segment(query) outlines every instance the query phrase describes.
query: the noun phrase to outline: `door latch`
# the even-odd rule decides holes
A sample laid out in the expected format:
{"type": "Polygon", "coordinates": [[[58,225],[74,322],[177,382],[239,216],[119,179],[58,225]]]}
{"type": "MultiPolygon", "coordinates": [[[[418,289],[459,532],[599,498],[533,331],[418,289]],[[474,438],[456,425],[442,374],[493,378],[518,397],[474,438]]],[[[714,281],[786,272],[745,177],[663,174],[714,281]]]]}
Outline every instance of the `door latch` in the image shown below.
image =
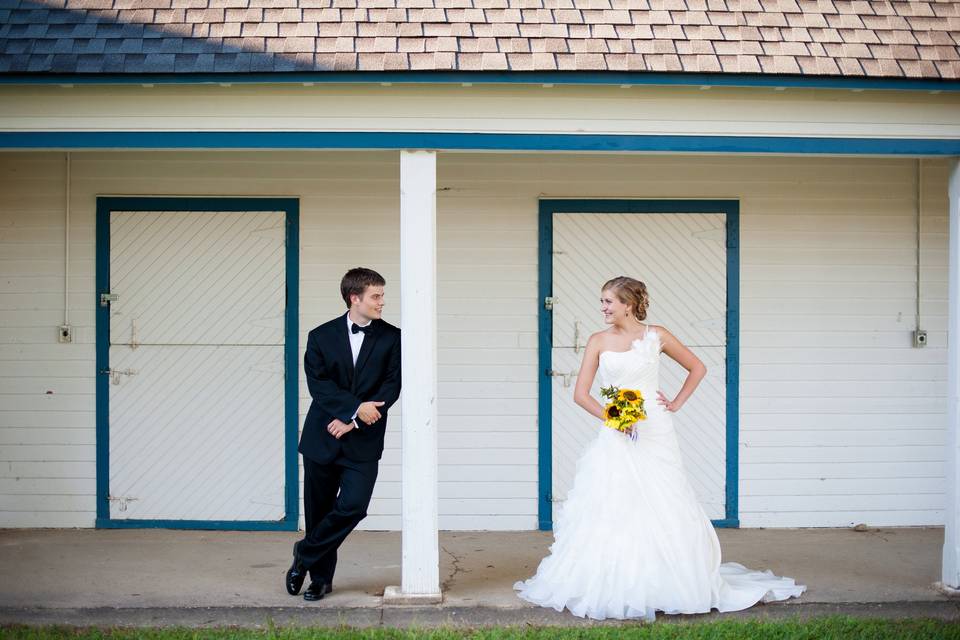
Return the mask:
{"type": "Polygon", "coordinates": [[[119,300],[119,294],[101,293],[99,298],[101,307],[107,307],[110,303],[115,302],[119,300]]]}
{"type": "Polygon", "coordinates": [[[546,373],[551,377],[559,377],[563,378],[563,386],[567,389],[570,385],[571,379],[577,377],[577,372],[572,371],[568,373],[557,371],[551,369],[546,373]]]}
{"type": "Polygon", "coordinates": [[[100,370],[99,374],[109,375],[111,378],[111,383],[115,385],[120,385],[120,375],[129,376],[138,375],[139,371],[128,368],[123,370],[111,369],[106,369],[100,370]]]}
{"type": "Polygon", "coordinates": [[[544,297],[544,309],[552,311],[554,306],[558,301],[557,297],[550,296],[544,297]]]}

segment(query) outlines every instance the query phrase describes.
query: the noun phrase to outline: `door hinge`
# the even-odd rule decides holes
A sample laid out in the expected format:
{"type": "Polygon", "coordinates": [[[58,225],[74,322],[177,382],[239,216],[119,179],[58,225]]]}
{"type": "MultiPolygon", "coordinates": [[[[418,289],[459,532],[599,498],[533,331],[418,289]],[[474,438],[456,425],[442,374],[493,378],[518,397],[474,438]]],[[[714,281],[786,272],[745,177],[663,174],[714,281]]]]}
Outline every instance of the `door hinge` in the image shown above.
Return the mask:
{"type": "Polygon", "coordinates": [[[554,306],[558,301],[557,297],[550,296],[544,297],[544,309],[553,311],[554,306]]]}
{"type": "Polygon", "coordinates": [[[108,495],[107,498],[108,502],[112,502],[116,504],[118,511],[123,512],[127,510],[128,504],[130,502],[138,500],[138,498],[130,496],[118,496],[108,495]]]}

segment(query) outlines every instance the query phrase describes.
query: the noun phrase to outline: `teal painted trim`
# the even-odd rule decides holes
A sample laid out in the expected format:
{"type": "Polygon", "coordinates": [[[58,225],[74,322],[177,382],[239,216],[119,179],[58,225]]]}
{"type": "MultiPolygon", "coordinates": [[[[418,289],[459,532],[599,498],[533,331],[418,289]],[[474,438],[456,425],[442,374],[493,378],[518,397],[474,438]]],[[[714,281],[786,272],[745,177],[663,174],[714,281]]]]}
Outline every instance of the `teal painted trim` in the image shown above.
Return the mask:
{"type": "Polygon", "coordinates": [[[715,527],[739,527],[738,493],[739,471],[738,467],[739,413],[739,202],[735,200],[622,200],[571,199],[567,200],[539,200],[539,239],[538,244],[539,280],[539,342],[538,459],[539,502],[538,521],[541,530],[550,530],[552,526],[552,504],[549,498],[552,486],[552,382],[549,374],[552,358],[552,314],[543,307],[543,298],[552,294],[553,214],[558,213],[722,213],[726,215],[727,277],[727,344],[725,360],[726,368],[726,425],[725,518],[712,521],[715,527]]]}
{"type": "Polygon", "coordinates": [[[155,528],[185,530],[223,530],[246,531],[297,531],[297,522],[290,522],[286,519],[278,521],[238,521],[222,520],[218,521],[190,520],[115,520],[98,517],[94,526],[99,529],[151,529],[155,528]]]}
{"type": "Polygon", "coordinates": [[[194,74],[162,73],[128,74],[107,73],[99,74],[55,74],[45,73],[0,75],[0,84],[10,85],[67,84],[90,85],[169,84],[183,85],[204,84],[299,84],[305,82],[323,84],[459,84],[464,83],[522,85],[552,84],[557,85],[589,85],[755,87],[813,89],[922,91],[960,91],[960,81],[934,79],[841,77],[758,74],[623,72],[482,72],[399,71],[395,72],[300,72],[278,73],[206,73],[194,74]]]}
{"type": "Polygon", "coordinates": [[[298,430],[299,278],[299,201],[294,198],[155,197],[98,197],[96,225],[96,446],[97,528],[150,528],[296,531],[299,519],[299,479],[297,445],[298,430]],[[284,211],[286,215],[286,261],[287,303],[285,313],[284,367],[285,371],[284,402],[285,504],[284,519],[277,521],[120,520],[111,520],[109,510],[109,396],[108,375],[99,372],[109,369],[110,320],[108,307],[100,307],[99,295],[110,291],[110,214],[114,211],[284,211]]]}
{"type": "Polygon", "coordinates": [[[0,149],[15,150],[72,149],[326,149],[391,150],[415,148],[446,150],[569,151],[788,154],[808,154],[950,156],[960,155],[960,139],[922,139],[725,136],[590,134],[530,134],[363,132],[207,132],[189,131],[167,132],[141,131],[109,132],[37,132],[0,132],[0,149]]]}
{"type": "Polygon", "coordinates": [[[727,423],[726,444],[726,520],[734,520],[738,518],[739,490],[739,380],[740,348],[739,341],[740,331],[739,322],[740,318],[739,301],[740,297],[739,220],[739,201],[729,201],[726,213],[727,249],[727,306],[726,329],[727,344],[726,363],[726,419],[727,423]]]}
{"type": "Polygon", "coordinates": [[[735,518],[724,518],[726,519],[715,520],[711,520],[712,524],[717,528],[739,528],[740,524],[739,520],[735,518]]]}
{"type": "Polygon", "coordinates": [[[539,204],[538,277],[538,341],[539,345],[538,408],[538,528],[543,531],[551,531],[553,518],[552,509],[552,379],[549,375],[552,365],[552,310],[547,310],[544,302],[546,297],[552,295],[553,243],[553,214],[548,201],[541,200],[539,204]]]}
{"type": "Polygon", "coordinates": [[[298,451],[299,379],[299,222],[299,199],[286,199],[286,306],[284,354],[285,364],[285,508],[284,524],[292,528],[284,530],[297,530],[299,519],[299,455],[298,451]]]}
{"type": "Polygon", "coordinates": [[[102,198],[98,198],[96,204],[95,283],[94,301],[95,315],[95,410],[96,504],[97,520],[109,518],[109,444],[108,440],[109,428],[108,414],[109,390],[109,377],[98,373],[109,368],[109,308],[101,306],[99,302],[100,293],[109,293],[110,271],[109,251],[110,247],[110,212],[102,198]]]}

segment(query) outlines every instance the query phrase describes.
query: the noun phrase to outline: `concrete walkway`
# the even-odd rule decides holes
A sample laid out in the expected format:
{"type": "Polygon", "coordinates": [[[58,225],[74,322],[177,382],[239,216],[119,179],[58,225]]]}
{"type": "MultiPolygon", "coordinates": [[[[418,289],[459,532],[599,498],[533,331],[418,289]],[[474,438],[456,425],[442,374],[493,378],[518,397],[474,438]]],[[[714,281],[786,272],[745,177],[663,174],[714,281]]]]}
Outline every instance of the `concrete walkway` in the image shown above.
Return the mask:
{"type": "MultiPolygon", "coordinates": [[[[385,607],[380,599],[385,586],[400,582],[400,534],[384,532],[354,532],[342,548],[333,593],[318,604],[285,594],[283,580],[296,534],[284,533],[147,530],[0,530],[0,622],[124,625],[264,625],[269,619],[278,624],[422,625],[445,624],[583,624],[570,614],[533,607],[515,597],[511,584],[532,574],[553,538],[541,532],[469,532],[441,534],[441,570],[445,603],[435,607],[385,607]]],[[[756,607],[733,616],[759,617],[806,616],[838,613],[897,617],[919,615],[960,620],[960,603],[937,592],[943,531],[937,527],[856,531],[844,529],[756,530],[719,530],[725,560],[774,571],[808,585],[808,592],[799,600],[756,607]]],[[[662,620],[719,618],[720,613],[701,616],[660,616],[662,620]]]]}

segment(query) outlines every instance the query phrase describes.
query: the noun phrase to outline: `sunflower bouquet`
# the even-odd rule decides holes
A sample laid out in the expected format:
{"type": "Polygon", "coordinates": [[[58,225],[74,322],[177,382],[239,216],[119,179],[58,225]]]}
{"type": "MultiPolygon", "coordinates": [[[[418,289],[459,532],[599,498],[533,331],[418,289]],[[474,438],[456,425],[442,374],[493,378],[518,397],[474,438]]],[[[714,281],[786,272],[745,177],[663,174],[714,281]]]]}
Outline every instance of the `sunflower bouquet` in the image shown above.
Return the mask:
{"type": "Polygon", "coordinates": [[[601,388],[601,395],[609,401],[605,407],[603,413],[604,425],[611,428],[629,435],[632,439],[636,439],[635,425],[638,421],[646,419],[643,396],[639,390],[621,389],[614,386],[601,388]]]}

